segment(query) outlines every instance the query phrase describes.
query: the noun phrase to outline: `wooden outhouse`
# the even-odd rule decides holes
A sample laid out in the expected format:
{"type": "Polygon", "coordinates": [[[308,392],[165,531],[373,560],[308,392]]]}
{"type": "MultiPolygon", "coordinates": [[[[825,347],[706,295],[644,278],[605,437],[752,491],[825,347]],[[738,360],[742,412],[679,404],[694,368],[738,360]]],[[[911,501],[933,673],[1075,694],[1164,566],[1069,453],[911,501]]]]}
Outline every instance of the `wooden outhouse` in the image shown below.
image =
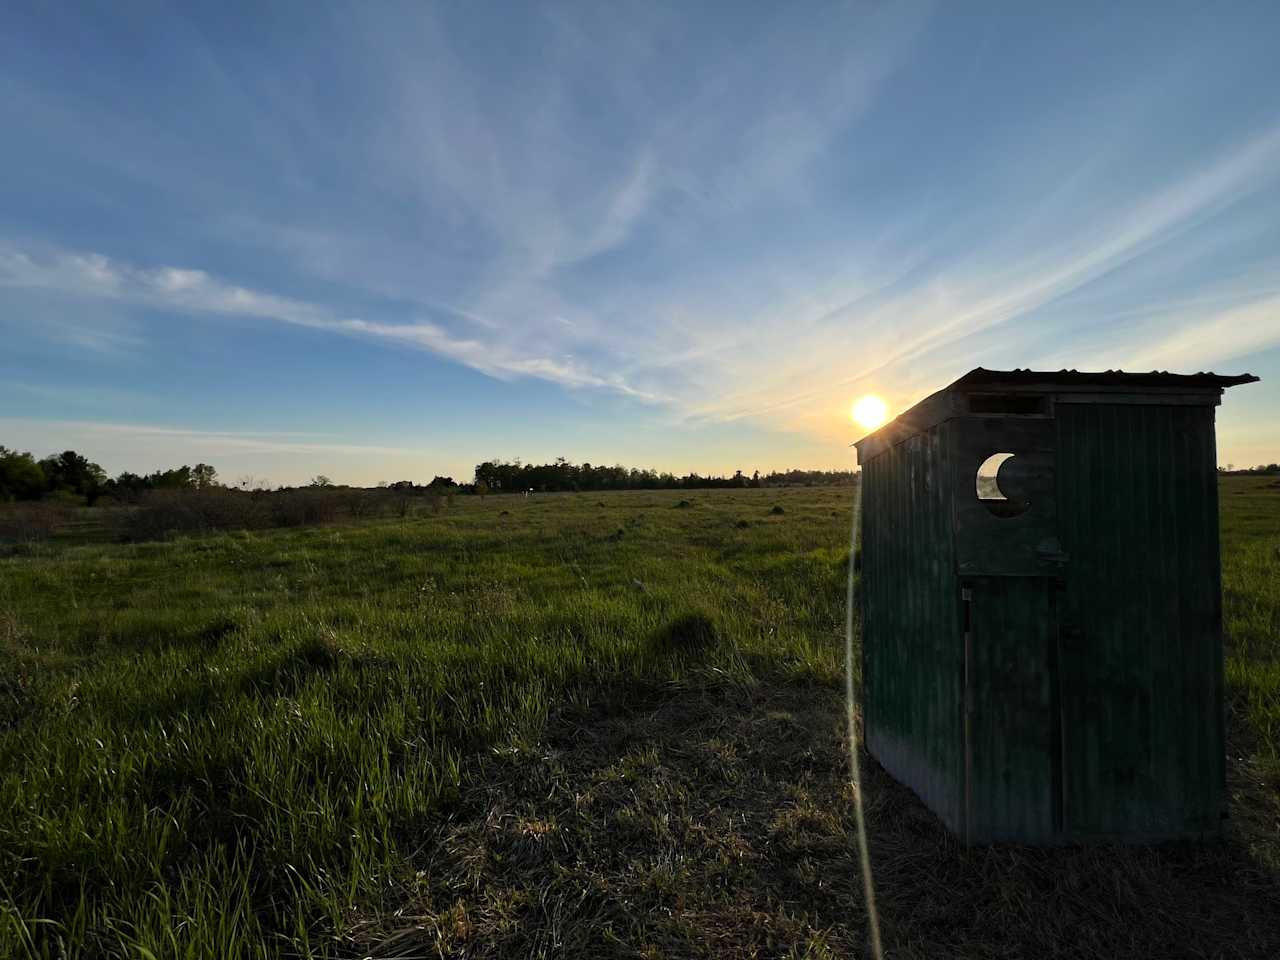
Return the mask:
{"type": "Polygon", "coordinates": [[[1217,835],[1224,810],[1223,656],[1214,417],[1224,388],[1257,380],[1251,375],[991,371],[979,367],[856,443],[862,474],[863,700],[866,744],[874,757],[968,842],[1060,843],[1099,839],[1133,841],[1217,835]]]}

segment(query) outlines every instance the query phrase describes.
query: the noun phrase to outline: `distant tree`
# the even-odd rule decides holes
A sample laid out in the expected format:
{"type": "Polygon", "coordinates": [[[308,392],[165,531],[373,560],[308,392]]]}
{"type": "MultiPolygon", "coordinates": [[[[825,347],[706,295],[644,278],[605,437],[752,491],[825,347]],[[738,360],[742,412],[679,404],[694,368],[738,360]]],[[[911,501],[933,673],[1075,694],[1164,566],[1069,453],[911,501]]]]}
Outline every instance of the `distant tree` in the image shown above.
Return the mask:
{"type": "Polygon", "coordinates": [[[136,502],[144,491],[151,488],[148,478],[128,471],[124,471],[105,485],[104,493],[118,500],[126,502],[136,502]]]}
{"type": "Polygon", "coordinates": [[[184,489],[194,486],[192,468],[186,464],[180,467],[162,471],[156,471],[146,477],[150,489],[184,489]]]}
{"type": "Polygon", "coordinates": [[[316,476],[310,481],[309,486],[317,488],[329,488],[334,486],[333,481],[325,475],[321,474],[316,476]]]}
{"type": "Polygon", "coordinates": [[[0,446],[0,501],[15,500],[36,500],[46,491],[47,479],[41,466],[30,453],[23,453],[0,446]]]}
{"type": "Polygon", "coordinates": [[[97,464],[72,450],[67,450],[60,454],[46,458],[39,463],[46,479],[46,489],[51,492],[73,493],[87,498],[91,501],[96,498],[108,479],[105,471],[97,464]]]}
{"type": "Polygon", "coordinates": [[[793,470],[761,477],[757,470],[749,477],[739,469],[730,476],[690,473],[682,477],[646,468],[626,467],[622,465],[596,466],[586,462],[577,467],[561,457],[550,464],[525,465],[520,462],[487,461],[476,466],[474,492],[480,492],[479,484],[484,483],[486,491],[552,491],[726,488],[795,484],[812,485],[852,484],[854,473],[842,470],[793,470]]]}
{"type": "Polygon", "coordinates": [[[502,489],[502,476],[503,470],[507,465],[492,461],[487,461],[475,466],[474,481],[477,485],[483,484],[486,490],[502,489]]]}
{"type": "Polygon", "coordinates": [[[191,482],[197,489],[204,490],[218,486],[217,473],[216,469],[210,465],[203,463],[198,463],[191,471],[191,482]]]}

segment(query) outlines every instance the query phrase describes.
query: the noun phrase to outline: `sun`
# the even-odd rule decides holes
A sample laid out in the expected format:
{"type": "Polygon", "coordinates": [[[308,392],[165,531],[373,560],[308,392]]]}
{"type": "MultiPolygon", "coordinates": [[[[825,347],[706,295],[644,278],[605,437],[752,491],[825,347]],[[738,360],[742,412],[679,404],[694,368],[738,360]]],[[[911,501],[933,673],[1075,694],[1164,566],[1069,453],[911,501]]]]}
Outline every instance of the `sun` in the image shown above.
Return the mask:
{"type": "Polygon", "coordinates": [[[883,424],[887,418],[888,406],[882,398],[873,394],[869,394],[860,398],[852,405],[851,412],[852,419],[860,426],[869,431],[874,430],[883,424]]]}

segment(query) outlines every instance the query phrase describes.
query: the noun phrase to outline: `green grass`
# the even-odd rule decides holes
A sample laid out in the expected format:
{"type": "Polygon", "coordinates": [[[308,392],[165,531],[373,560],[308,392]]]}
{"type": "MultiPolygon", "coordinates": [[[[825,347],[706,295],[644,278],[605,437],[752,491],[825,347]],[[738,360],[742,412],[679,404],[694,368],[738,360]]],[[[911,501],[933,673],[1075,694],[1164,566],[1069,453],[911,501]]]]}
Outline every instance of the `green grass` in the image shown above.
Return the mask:
{"type": "MultiPolygon", "coordinates": [[[[863,915],[850,846],[849,799],[840,741],[843,607],[850,492],[846,488],[465,498],[437,517],[129,545],[54,543],[0,563],[0,956],[210,957],[512,955],[840,955],[861,949],[863,915]]],[[[1275,796],[1280,780],[1280,490],[1248,477],[1223,482],[1223,563],[1232,741],[1233,839],[1219,852],[1020,852],[980,855],[959,849],[910,796],[884,778],[867,782],[874,861],[883,880],[887,939],[901,954],[928,956],[981,941],[980,955],[1039,955],[1075,922],[1101,924],[1079,942],[1104,952],[1202,942],[1216,915],[1243,937],[1270,937],[1269,906],[1279,907],[1275,796]],[[1188,932],[1133,932],[1147,889],[1182,897],[1188,932]],[[1104,919],[1071,893],[1071,883],[1114,892],[1104,919]],[[1237,892],[1223,901],[1216,876],[1237,892]]]]}
{"type": "Polygon", "coordinates": [[[712,636],[691,637],[700,668],[746,679],[755,670],[834,683],[839,669],[844,529],[848,490],[688,494],[627,494],[468,499],[441,517],[134,545],[63,546],[0,562],[0,639],[6,660],[0,753],[0,814],[6,909],[0,920],[0,955],[26,947],[54,955],[60,943],[143,956],[234,956],[318,951],[344,940],[349,922],[392,907],[412,869],[407,855],[426,823],[458,798],[464,759],[487,745],[536,740],[552,706],[617,677],[660,681],[678,678],[686,667],[682,630],[701,623],[712,636]]]}
{"type": "MultiPolygon", "coordinates": [[[[1280,791],[1280,477],[1231,477],[1221,483],[1223,582],[1227,682],[1231,699],[1229,705],[1241,753],[1249,756],[1263,783],[1272,791],[1280,791]]],[[[1280,823],[1272,823],[1273,833],[1280,823]]]]}

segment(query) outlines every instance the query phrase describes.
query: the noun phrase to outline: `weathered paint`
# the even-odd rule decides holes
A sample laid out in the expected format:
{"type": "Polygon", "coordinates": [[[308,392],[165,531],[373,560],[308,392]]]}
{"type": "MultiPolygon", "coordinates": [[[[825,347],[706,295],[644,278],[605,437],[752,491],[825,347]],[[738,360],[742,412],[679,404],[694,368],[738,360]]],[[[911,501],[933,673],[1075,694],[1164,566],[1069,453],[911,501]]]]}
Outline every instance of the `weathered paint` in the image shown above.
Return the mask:
{"type": "Polygon", "coordinates": [[[1219,831],[1224,789],[1221,609],[1213,407],[1065,404],[1058,411],[1062,545],[1071,558],[1064,605],[1060,672],[1063,710],[1065,811],[1070,835],[1133,838],[1210,834],[1219,831]]]}
{"type": "Polygon", "coordinates": [[[1098,839],[1136,840],[1211,835],[1218,831],[1224,793],[1221,613],[1213,418],[1222,389],[1251,377],[1014,373],[1009,396],[1000,396],[1000,374],[977,370],[858,445],[863,471],[863,673],[866,740],[871,753],[967,840],[1048,843],[1098,839]],[[1001,451],[1014,452],[1017,469],[1000,478],[1027,508],[1016,517],[993,511],[976,498],[975,473],[984,459],[1001,451]]]}
{"type": "Polygon", "coordinates": [[[1057,732],[1053,716],[1053,669],[1057,637],[1055,608],[1057,584],[1049,578],[990,576],[968,580],[971,597],[972,660],[969,671],[973,706],[970,726],[972,741],[969,836],[972,841],[1043,841],[1056,835],[1060,826],[1059,804],[1054,801],[1059,779],[1054,757],[1057,732]]]}
{"type": "Polygon", "coordinates": [[[952,510],[948,452],[943,427],[935,427],[896,445],[866,465],[863,471],[863,566],[864,636],[875,639],[863,645],[865,725],[868,746],[887,770],[910,787],[955,830],[960,828],[962,815],[960,789],[962,775],[961,696],[961,637],[951,544],[952,510]]]}

